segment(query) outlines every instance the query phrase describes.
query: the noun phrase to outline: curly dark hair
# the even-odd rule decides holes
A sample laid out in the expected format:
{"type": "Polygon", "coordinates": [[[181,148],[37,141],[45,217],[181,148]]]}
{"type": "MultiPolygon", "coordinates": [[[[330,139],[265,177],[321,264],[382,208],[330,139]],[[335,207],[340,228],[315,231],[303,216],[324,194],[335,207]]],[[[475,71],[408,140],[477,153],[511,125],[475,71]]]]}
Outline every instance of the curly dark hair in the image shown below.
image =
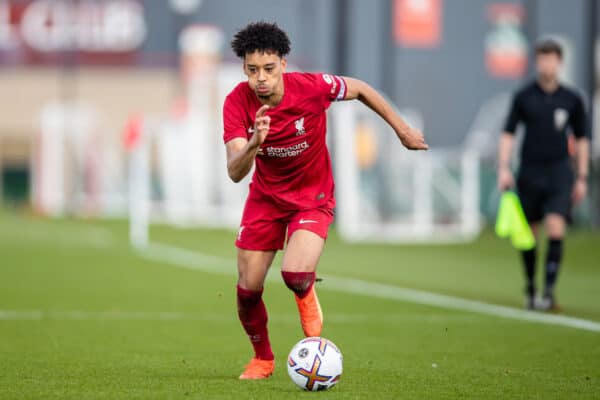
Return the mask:
{"type": "Polygon", "coordinates": [[[290,41],[286,33],[275,23],[270,23],[261,21],[251,23],[236,33],[231,42],[231,46],[234,52],[238,57],[243,59],[247,55],[256,51],[274,53],[281,57],[286,56],[290,51],[290,41]]]}

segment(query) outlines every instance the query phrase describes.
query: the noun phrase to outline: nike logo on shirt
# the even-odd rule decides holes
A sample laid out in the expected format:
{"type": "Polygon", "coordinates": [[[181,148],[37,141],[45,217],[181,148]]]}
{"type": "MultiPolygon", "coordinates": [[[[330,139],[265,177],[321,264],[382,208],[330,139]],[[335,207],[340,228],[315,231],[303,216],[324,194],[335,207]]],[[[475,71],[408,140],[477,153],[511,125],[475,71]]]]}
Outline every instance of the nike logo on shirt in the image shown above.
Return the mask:
{"type": "Polygon", "coordinates": [[[314,223],[318,223],[318,221],[314,220],[304,219],[300,219],[299,222],[299,224],[314,223]]]}

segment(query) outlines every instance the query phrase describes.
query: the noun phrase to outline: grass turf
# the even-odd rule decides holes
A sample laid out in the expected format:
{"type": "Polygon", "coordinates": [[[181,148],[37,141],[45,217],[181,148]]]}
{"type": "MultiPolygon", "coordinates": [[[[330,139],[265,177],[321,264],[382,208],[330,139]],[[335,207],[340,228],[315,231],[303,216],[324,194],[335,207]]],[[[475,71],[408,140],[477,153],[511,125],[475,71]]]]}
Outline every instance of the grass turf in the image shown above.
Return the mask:
{"type": "MultiPolygon", "coordinates": [[[[339,386],[328,392],[305,393],[295,388],[287,376],[284,360],[291,346],[302,337],[293,300],[282,282],[268,282],[265,297],[270,314],[270,331],[278,366],[271,380],[245,383],[236,379],[252,353],[235,314],[234,275],[202,273],[142,259],[127,244],[126,225],[121,222],[49,221],[3,213],[0,219],[0,398],[46,398],[77,399],[114,398],[273,399],[318,396],[322,398],[598,398],[600,391],[600,334],[570,328],[524,322],[421,305],[328,291],[324,280],[319,291],[326,319],[323,335],[333,340],[344,352],[345,371],[339,386]]],[[[474,244],[443,246],[347,245],[332,234],[321,261],[320,272],[436,292],[511,306],[520,306],[522,279],[517,256],[510,247],[487,232],[474,244]]],[[[600,321],[600,271],[596,267],[600,254],[597,233],[573,232],[567,243],[564,269],[559,285],[559,297],[566,314],[600,321]]],[[[217,230],[175,230],[159,226],[153,229],[152,239],[235,260],[234,233],[217,230]]]]}

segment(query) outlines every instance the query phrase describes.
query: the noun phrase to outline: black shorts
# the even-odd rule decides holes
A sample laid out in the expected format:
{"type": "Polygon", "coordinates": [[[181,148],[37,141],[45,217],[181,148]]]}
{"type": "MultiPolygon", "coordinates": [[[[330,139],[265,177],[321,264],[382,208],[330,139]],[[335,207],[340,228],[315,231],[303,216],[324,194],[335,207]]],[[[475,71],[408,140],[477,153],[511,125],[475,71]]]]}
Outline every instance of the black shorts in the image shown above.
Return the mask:
{"type": "Polygon", "coordinates": [[[574,182],[574,175],[568,159],[560,162],[540,165],[522,165],[519,172],[517,180],[517,191],[526,217],[529,222],[537,222],[542,220],[546,214],[553,213],[559,214],[569,220],[571,211],[571,195],[574,182]]]}

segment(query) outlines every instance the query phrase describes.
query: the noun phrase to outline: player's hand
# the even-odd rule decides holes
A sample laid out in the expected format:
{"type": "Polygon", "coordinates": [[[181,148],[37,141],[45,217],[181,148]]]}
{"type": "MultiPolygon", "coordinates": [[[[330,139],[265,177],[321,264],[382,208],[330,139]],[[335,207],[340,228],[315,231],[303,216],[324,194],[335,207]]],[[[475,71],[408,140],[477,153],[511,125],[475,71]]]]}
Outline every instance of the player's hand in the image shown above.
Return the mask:
{"type": "Polygon", "coordinates": [[[503,192],[510,189],[514,186],[514,179],[512,173],[508,167],[500,167],[498,171],[497,186],[499,192],[503,192]]]}
{"type": "Polygon", "coordinates": [[[251,140],[256,146],[260,146],[265,140],[269,130],[270,126],[270,117],[264,114],[269,109],[269,105],[263,105],[256,113],[254,125],[254,134],[251,140]]]}
{"type": "Polygon", "coordinates": [[[425,143],[424,135],[418,129],[409,128],[408,132],[400,136],[401,143],[409,150],[426,150],[430,147],[425,143]]]}
{"type": "Polygon", "coordinates": [[[587,183],[586,179],[582,178],[578,178],[580,179],[577,179],[573,187],[572,194],[572,198],[573,204],[577,204],[581,202],[586,196],[587,192],[587,183]]]}

